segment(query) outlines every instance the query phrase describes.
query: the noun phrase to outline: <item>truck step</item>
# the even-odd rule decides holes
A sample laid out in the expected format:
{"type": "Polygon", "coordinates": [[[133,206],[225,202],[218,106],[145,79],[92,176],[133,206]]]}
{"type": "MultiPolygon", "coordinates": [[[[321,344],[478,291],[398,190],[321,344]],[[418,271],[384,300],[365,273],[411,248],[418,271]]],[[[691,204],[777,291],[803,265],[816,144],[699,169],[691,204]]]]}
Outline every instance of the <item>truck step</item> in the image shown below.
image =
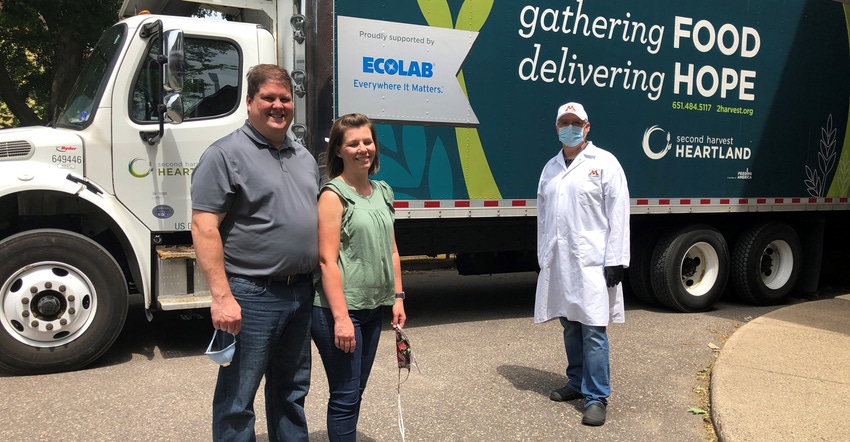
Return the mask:
{"type": "Polygon", "coordinates": [[[155,296],[157,306],[162,310],[177,310],[209,307],[211,303],[211,293],[199,268],[196,264],[194,248],[189,245],[180,245],[176,246],[156,246],[157,260],[156,270],[158,275],[155,296]]]}

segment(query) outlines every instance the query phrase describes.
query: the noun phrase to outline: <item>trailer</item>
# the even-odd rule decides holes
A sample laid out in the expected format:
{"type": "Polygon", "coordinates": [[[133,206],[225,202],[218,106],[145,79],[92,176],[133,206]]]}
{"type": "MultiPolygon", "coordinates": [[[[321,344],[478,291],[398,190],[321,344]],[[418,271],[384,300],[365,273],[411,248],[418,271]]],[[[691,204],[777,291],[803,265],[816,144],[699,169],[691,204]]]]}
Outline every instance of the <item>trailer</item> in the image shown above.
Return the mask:
{"type": "Polygon", "coordinates": [[[323,162],[324,143],[335,117],[350,112],[362,112],[376,121],[382,166],[377,176],[394,188],[398,247],[402,255],[454,255],[460,274],[536,271],[536,187],[541,168],[560,148],[554,126],[555,109],[565,101],[583,102],[591,118],[590,140],[615,154],[625,169],[631,193],[632,255],[626,282],[629,293],[648,303],[686,312],[709,310],[726,290],[756,304],[780,304],[790,295],[816,292],[826,229],[840,230],[850,207],[850,155],[847,132],[850,91],[847,6],[832,0],[793,0],[778,6],[765,0],[651,1],[433,1],[125,0],[117,23],[106,31],[94,49],[65,107],[51,126],[0,130],[0,368],[19,375],[74,370],[93,362],[109,348],[122,329],[131,296],[141,296],[146,312],[208,308],[211,294],[194,261],[190,230],[190,175],[202,152],[213,141],[239,127],[246,118],[244,75],[252,64],[277,63],[291,71],[296,111],[291,133],[323,162]],[[194,18],[200,5],[215,13],[194,18]]]}

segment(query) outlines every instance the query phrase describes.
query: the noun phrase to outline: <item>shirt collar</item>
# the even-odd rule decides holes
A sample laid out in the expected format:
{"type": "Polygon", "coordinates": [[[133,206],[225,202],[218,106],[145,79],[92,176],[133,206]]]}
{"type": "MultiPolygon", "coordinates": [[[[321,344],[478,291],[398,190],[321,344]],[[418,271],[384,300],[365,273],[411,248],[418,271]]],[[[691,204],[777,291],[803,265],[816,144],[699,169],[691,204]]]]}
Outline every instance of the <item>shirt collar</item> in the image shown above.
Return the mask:
{"type": "MultiPolygon", "coordinates": [[[[254,141],[255,144],[259,147],[265,147],[270,149],[277,150],[278,146],[273,145],[246,120],[246,121],[242,129],[245,134],[254,141]]],[[[287,150],[294,150],[294,145],[293,141],[287,133],[284,141],[280,147],[280,151],[287,150]]]]}

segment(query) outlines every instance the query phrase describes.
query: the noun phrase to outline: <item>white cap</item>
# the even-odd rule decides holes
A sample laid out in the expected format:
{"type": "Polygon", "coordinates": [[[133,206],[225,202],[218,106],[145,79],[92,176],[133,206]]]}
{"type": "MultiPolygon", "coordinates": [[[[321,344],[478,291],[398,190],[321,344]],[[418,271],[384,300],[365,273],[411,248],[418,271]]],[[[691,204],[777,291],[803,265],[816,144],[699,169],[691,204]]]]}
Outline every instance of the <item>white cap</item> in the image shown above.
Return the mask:
{"type": "Polygon", "coordinates": [[[560,118],[564,115],[569,114],[573,114],[585,122],[589,122],[588,116],[581,104],[574,102],[569,102],[559,107],[556,118],[556,125],[560,118]]]}

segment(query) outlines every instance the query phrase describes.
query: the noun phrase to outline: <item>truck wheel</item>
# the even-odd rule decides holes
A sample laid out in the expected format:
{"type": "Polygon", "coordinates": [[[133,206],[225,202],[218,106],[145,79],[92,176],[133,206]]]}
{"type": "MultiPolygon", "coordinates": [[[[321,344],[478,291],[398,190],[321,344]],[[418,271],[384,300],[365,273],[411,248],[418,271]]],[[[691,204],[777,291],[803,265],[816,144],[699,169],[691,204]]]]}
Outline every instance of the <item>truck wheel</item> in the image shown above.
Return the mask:
{"type": "Polygon", "coordinates": [[[668,232],[660,238],[653,253],[651,268],[652,287],[660,302],[668,308],[684,312],[698,312],[710,309],[723,293],[729,274],[729,252],[724,237],[715,229],[707,225],[693,225],[674,232],[668,232]]]}
{"type": "Polygon", "coordinates": [[[629,266],[627,270],[628,281],[635,296],[644,304],[657,307],[662,305],[654,294],[651,282],[650,268],[655,239],[644,235],[634,239],[631,249],[631,257],[629,266]]]}
{"type": "Polygon", "coordinates": [[[739,297],[748,302],[759,305],[771,305],[781,303],[787,298],[795,285],[801,270],[802,245],[796,232],[787,224],[780,222],[770,222],[757,225],[743,233],[733,248],[732,284],[739,297]]]}
{"type": "Polygon", "coordinates": [[[15,374],[38,374],[74,370],[93,362],[106,351],[118,336],[123,326],[128,310],[128,290],[122,271],[112,256],[98,244],[79,234],[55,229],[40,229],[17,234],[0,242],[0,255],[5,257],[0,266],[0,368],[15,374]]]}

